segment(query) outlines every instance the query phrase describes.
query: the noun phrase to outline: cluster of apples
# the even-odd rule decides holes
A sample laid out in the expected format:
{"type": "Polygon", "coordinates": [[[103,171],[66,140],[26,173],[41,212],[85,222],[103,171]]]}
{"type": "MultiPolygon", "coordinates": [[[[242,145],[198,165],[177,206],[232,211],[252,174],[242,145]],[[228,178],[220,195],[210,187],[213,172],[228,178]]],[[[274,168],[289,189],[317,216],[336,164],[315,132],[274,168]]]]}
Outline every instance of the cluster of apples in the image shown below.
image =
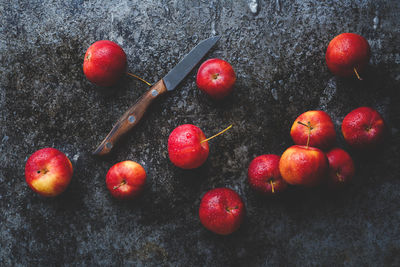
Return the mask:
{"type": "MultiPolygon", "coordinates": [[[[349,154],[341,148],[334,148],[336,137],[334,125],[329,115],[322,111],[308,111],[299,116],[293,124],[290,133],[295,145],[288,148],[281,156],[270,154],[257,157],[251,161],[248,170],[248,182],[253,189],[268,195],[273,195],[286,189],[288,185],[314,186],[324,183],[337,187],[348,183],[354,175],[354,163],[349,154]]],[[[30,155],[25,167],[26,182],[36,192],[45,197],[52,197],[61,194],[69,185],[73,172],[72,164],[65,154],[54,148],[43,148],[30,155]]],[[[202,224],[212,232],[223,235],[230,234],[238,229],[245,215],[245,206],[238,193],[228,188],[214,188],[203,195],[199,209],[199,217],[202,224]]],[[[102,40],[91,45],[85,54],[83,68],[85,76],[96,85],[108,87],[117,83],[126,72],[127,64],[126,54],[120,46],[108,40],[102,40]]],[[[329,69],[336,75],[346,77],[354,75],[359,79],[370,58],[370,49],[368,43],[362,36],[351,33],[343,33],[334,38],[329,44],[326,54],[326,62],[329,69]]],[[[208,139],[201,129],[190,123],[176,127],[171,133],[168,140],[168,151],[170,161],[179,168],[192,169],[200,167],[209,156],[209,140],[229,129],[231,126],[208,139]]],[[[375,148],[382,142],[385,130],[385,124],[379,113],[371,108],[361,107],[350,112],[342,121],[342,133],[346,142],[352,147],[361,150],[370,150],[375,148]]],[[[140,164],[127,160],[113,165],[106,174],[106,185],[112,196],[118,199],[132,199],[142,191],[146,181],[146,172],[140,164]]],[[[229,63],[220,59],[209,59],[202,64],[197,73],[196,82],[199,89],[215,99],[222,99],[231,93],[236,79],[235,72],[229,63]]]]}
{"type": "MultiPolygon", "coordinates": [[[[329,115],[323,111],[307,111],[299,116],[292,125],[290,134],[295,144],[287,149],[281,156],[275,155],[263,155],[255,158],[250,164],[248,170],[248,180],[251,187],[260,192],[271,195],[281,192],[287,188],[287,184],[310,187],[322,184],[335,188],[340,187],[350,182],[354,175],[355,170],[352,158],[345,150],[335,147],[336,137],[335,127],[329,115]]],[[[376,148],[383,141],[385,132],[385,124],[380,114],[374,109],[367,107],[360,107],[347,114],[342,123],[342,133],[346,142],[353,148],[359,150],[370,151],[376,148]]]]}

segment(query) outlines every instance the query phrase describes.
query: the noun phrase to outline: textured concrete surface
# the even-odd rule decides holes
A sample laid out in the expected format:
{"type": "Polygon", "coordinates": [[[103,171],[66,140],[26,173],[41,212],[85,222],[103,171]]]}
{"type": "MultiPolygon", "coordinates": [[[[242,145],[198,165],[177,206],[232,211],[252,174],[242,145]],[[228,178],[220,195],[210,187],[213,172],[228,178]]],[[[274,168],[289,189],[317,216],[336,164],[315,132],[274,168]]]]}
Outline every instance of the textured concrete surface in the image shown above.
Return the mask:
{"type": "Polygon", "coordinates": [[[0,265],[80,265],[227,266],[231,265],[364,266],[400,266],[400,169],[400,125],[399,88],[400,82],[400,2],[395,0],[323,1],[300,0],[296,1],[165,1],[82,1],[16,1],[0,0],[0,265]],[[279,198],[269,199],[258,196],[248,186],[246,180],[247,166],[253,157],[266,153],[281,153],[292,144],[289,134],[290,125],[300,113],[312,109],[323,109],[332,116],[338,131],[338,145],[347,148],[339,131],[341,120],[351,110],[365,104],[380,111],[387,122],[391,135],[380,151],[367,155],[352,154],[358,166],[355,182],[342,192],[331,193],[321,189],[305,190],[293,188],[279,198]],[[90,44],[101,39],[110,39],[120,44],[127,53],[130,71],[150,81],[157,81],[199,41],[213,35],[223,36],[217,46],[207,57],[220,57],[232,63],[238,76],[234,93],[223,102],[212,102],[195,87],[195,71],[174,91],[153,105],[140,125],[126,138],[113,155],[103,159],[94,158],[90,154],[108,132],[117,118],[146,90],[146,85],[127,77],[112,90],[101,90],[87,81],[82,72],[83,55],[90,44]],[[45,199],[32,192],[25,183],[24,168],[28,156],[38,149],[51,146],[62,150],[72,160],[75,171],[71,185],[63,195],[53,199],[45,199]],[[225,185],[239,192],[247,206],[247,217],[239,231],[228,237],[215,236],[201,226],[197,215],[200,198],[208,189],[225,185]],[[324,58],[328,41],[340,32],[356,32],[366,37],[372,48],[370,67],[362,82],[335,78],[326,69],[324,58]],[[207,163],[197,170],[185,171],[176,168],[169,162],[166,148],[169,132],[182,123],[192,123],[201,127],[208,137],[234,122],[235,127],[210,143],[211,151],[207,163]],[[123,203],[112,200],[105,186],[105,173],[114,163],[128,159],[141,163],[149,174],[145,193],[135,201],[123,203]]]}

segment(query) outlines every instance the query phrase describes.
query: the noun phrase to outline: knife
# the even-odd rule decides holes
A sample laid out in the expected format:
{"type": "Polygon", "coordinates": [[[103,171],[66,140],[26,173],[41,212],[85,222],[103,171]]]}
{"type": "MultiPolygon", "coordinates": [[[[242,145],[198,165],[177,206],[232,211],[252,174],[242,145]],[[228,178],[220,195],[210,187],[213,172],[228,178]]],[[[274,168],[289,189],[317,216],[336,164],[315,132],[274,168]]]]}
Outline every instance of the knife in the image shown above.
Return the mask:
{"type": "Polygon", "coordinates": [[[163,78],[157,82],[137,100],[137,102],[126,111],[119,119],[106,137],[92,154],[97,155],[106,155],[114,148],[118,140],[124,135],[138,124],[148,107],[155,99],[163,94],[176,88],[180,82],[184,79],[206,54],[217,42],[220,38],[219,36],[215,36],[202,41],[195,47],[163,78]]]}

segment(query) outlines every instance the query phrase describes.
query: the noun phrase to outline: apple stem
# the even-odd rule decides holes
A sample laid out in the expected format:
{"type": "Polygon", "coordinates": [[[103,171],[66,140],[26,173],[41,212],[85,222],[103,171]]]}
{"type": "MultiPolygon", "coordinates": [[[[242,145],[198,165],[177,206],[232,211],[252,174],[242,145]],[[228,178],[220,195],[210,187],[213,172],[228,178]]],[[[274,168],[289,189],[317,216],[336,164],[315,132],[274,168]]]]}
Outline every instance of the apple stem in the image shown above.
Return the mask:
{"type": "Polygon", "coordinates": [[[310,140],[311,130],[311,126],[309,121],[308,123],[308,129],[309,131],[308,132],[307,143],[306,146],[308,150],[310,140]]]}
{"type": "Polygon", "coordinates": [[[216,73],[212,75],[212,78],[215,80],[218,78],[219,74],[220,73],[216,73]]]}
{"type": "Polygon", "coordinates": [[[297,122],[297,123],[302,125],[308,127],[308,125],[300,121],[297,122]]]}
{"type": "Polygon", "coordinates": [[[119,185],[113,187],[114,190],[119,188],[121,186],[126,184],[126,180],[125,179],[123,180],[122,181],[119,185]]]}
{"type": "Polygon", "coordinates": [[[308,150],[309,145],[311,132],[312,128],[309,120],[307,124],[305,124],[302,122],[298,121],[298,124],[300,124],[308,128],[309,132],[308,130],[308,134],[307,142],[306,146],[308,150]]]}
{"type": "Polygon", "coordinates": [[[274,186],[274,182],[273,184],[272,180],[270,180],[271,190],[272,188],[272,193],[275,193],[274,186]]]}
{"type": "Polygon", "coordinates": [[[149,86],[152,86],[150,83],[134,74],[127,72],[127,75],[131,76],[145,83],[149,86]]]}
{"type": "Polygon", "coordinates": [[[227,127],[227,128],[220,132],[208,138],[201,141],[200,143],[206,142],[210,140],[211,139],[212,139],[217,136],[222,134],[228,130],[234,125],[232,123],[231,125],[227,127]]]}
{"type": "Polygon", "coordinates": [[[227,207],[226,210],[228,212],[230,212],[235,209],[238,209],[238,206],[234,206],[236,207],[227,207]]]}
{"type": "Polygon", "coordinates": [[[360,77],[359,73],[358,73],[356,68],[355,67],[353,68],[356,75],[359,80],[364,80],[360,77]]]}
{"type": "Polygon", "coordinates": [[[40,173],[46,174],[48,171],[48,169],[47,168],[43,169],[37,171],[38,175],[40,173]]]}
{"type": "Polygon", "coordinates": [[[340,174],[339,169],[336,173],[336,175],[338,178],[339,182],[344,182],[343,176],[340,174]]]}

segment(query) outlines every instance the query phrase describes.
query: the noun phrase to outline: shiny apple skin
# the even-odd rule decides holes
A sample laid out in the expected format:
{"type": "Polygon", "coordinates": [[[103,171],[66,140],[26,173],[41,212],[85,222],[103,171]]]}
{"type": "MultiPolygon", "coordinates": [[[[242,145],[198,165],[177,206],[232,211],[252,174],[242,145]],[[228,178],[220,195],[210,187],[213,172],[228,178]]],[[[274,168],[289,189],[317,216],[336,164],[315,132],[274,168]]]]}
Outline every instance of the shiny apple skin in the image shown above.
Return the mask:
{"type": "Polygon", "coordinates": [[[302,114],[296,119],[291,128],[290,134],[293,140],[296,145],[307,145],[308,136],[309,132],[309,128],[299,123],[300,122],[307,124],[310,122],[311,129],[310,133],[309,146],[319,148],[323,150],[328,150],[335,144],[336,140],[336,133],[334,125],[330,116],[326,112],[319,110],[314,110],[312,111],[308,111],[302,114]]]}
{"type": "Polygon", "coordinates": [[[253,159],[249,165],[248,170],[248,181],[250,186],[255,190],[263,194],[268,195],[274,195],[279,193],[283,191],[287,188],[287,184],[282,178],[279,169],[279,164],[280,158],[278,155],[270,154],[266,154],[257,157],[253,159]],[[273,183],[273,189],[271,184],[271,183],[273,183]]]}
{"type": "Polygon", "coordinates": [[[292,185],[300,185],[310,187],[318,185],[324,180],[327,173],[328,167],[328,162],[326,156],[324,152],[318,148],[294,145],[288,148],[282,155],[279,164],[279,168],[283,179],[288,183],[292,185]]]}
{"type": "Polygon", "coordinates": [[[335,148],[325,153],[328,159],[329,165],[327,177],[327,185],[333,188],[338,188],[343,186],[351,182],[354,176],[355,172],[355,168],[354,163],[350,155],[344,150],[340,148],[335,148]]]}
{"type": "Polygon", "coordinates": [[[112,196],[116,198],[121,200],[126,199],[131,199],[136,197],[142,192],[145,185],[147,175],[145,169],[139,164],[133,161],[128,160],[117,163],[110,168],[106,176],[106,185],[112,196]]]}
{"type": "Polygon", "coordinates": [[[326,63],[330,71],[334,74],[338,76],[344,77],[355,76],[355,74],[354,67],[360,75],[363,72],[368,63],[370,59],[371,54],[370,47],[366,39],[358,34],[352,33],[342,33],[331,40],[328,46],[326,53],[326,63]]]}
{"type": "Polygon", "coordinates": [[[66,155],[60,151],[54,148],[44,148],[34,152],[28,159],[25,168],[25,175],[26,181],[29,187],[39,194],[45,197],[53,197],[58,195],[65,191],[71,180],[73,173],[73,167],[70,161],[66,155]]]}
{"type": "Polygon", "coordinates": [[[204,227],[213,232],[220,235],[228,235],[236,231],[240,226],[245,216],[245,207],[243,202],[239,195],[234,190],[227,188],[217,188],[207,192],[203,197],[200,204],[199,215],[200,220],[204,227]]]}
{"type": "Polygon", "coordinates": [[[206,139],[204,134],[201,129],[194,125],[190,124],[185,124],[179,126],[173,130],[169,137],[168,142],[168,151],[169,157],[172,163],[176,166],[183,169],[192,169],[200,167],[206,160],[208,156],[209,152],[209,146],[207,141],[202,143],[200,142],[206,139]]]}
{"type": "Polygon", "coordinates": [[[227,62],[221,59],[215,58],[206,61],[201,65],[198,71],[196,78],[196,83],[199,89],[214,99],[219,100],[229,95],[232,91],[234,87],[236,80],[236,75],[232,66],[227,62]]]}
{"type": "Polygon", "coordinates": [[[381,115],[375,110],[369,107],[361,107],[354,110],[347,114],[343,120],[342,125],[342,133],[346,142],[352,147],[359,150],[371,150],[375,149],[383,142],[386,132],[386,128],[385,123],[381,115]]]}
{"type": "Polygon", "coordinates": [[[104,87],[108,87],[116,84],[126,72],[127,64],[127,58],[125,53],[123,49],[117,44],[111,41],[107,40],[102,40],[94,43],[89,47],[85,54],[83,68],[84,73],[88,80],[97,85],[104,87]]]}

